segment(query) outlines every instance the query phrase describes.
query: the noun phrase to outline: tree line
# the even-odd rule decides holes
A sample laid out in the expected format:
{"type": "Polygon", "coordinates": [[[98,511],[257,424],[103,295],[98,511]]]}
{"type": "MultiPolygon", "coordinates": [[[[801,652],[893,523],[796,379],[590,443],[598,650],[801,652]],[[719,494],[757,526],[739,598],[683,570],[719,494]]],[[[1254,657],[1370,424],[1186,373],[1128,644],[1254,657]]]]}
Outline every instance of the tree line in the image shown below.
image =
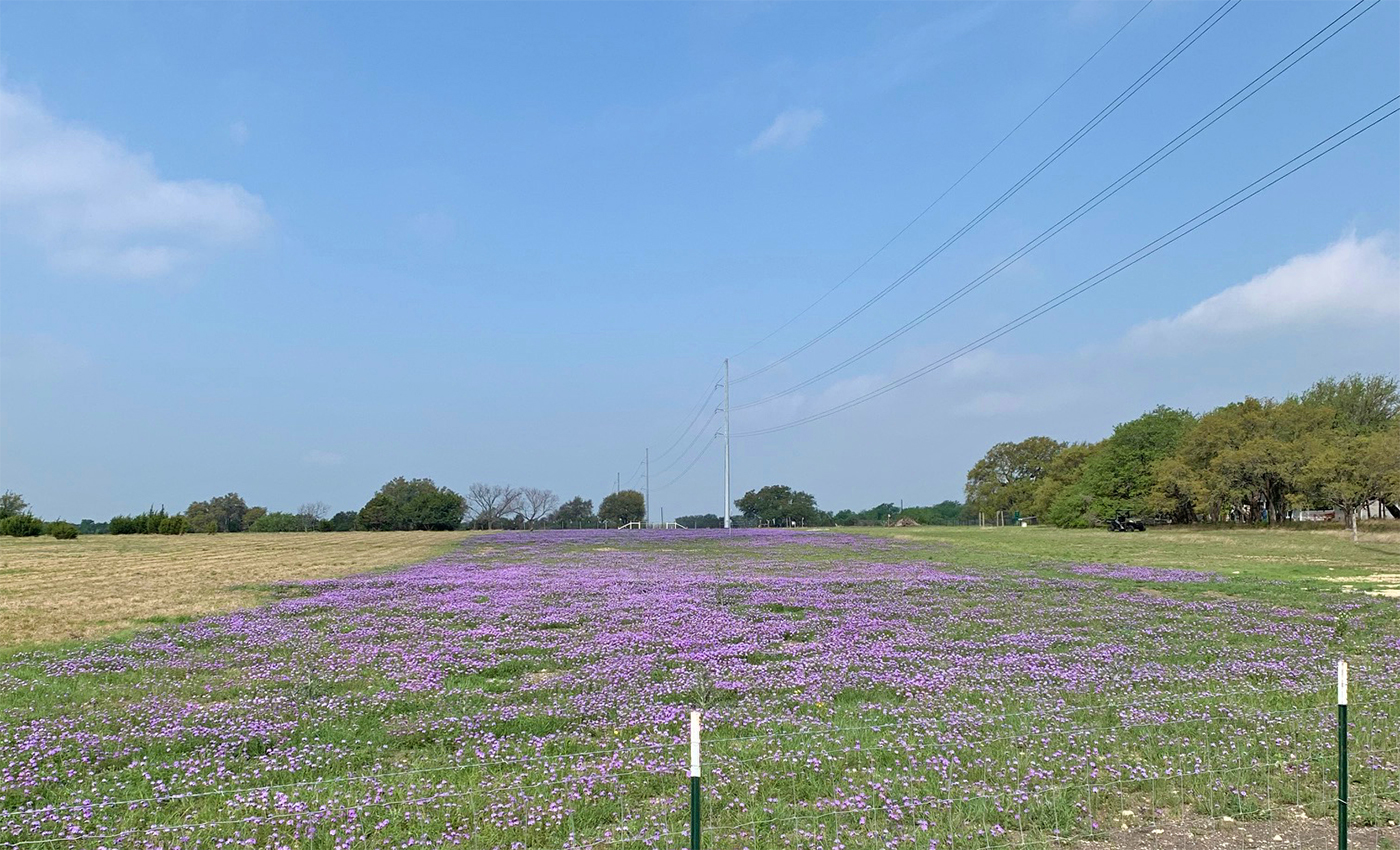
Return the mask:
{"type": "Polygon", "coordinates": [[[543,488],[474,483],[462,495],[427,478],[413,479],[398,477],[386,482],[360,509],[334,512],[323,502],[307,502],[293,511],[270,511],[264,506],[250,505],[236,491],[191,503],[182,513],[168,513],[165,507],[152,506],[138,514],[118,515],[103,523],[87,518],[76,524],[63,521],[45,522],[33,516],[22,496],[8,491],[0,497],[0,535],[31,536],[50,534],[68,540],[83,534],[146,534],[308,532],[483,529],[488,530],[612,527],[644,519],[645,507],[642,493],[628,489],[605,497],[595,514],[592,500],[577,496],[563,503],[553,491],[543,488]]]}
{"type": "MultiPolygon", "coordinates": [[[[822,510],[811,494],[782,484],[774,484],[748,491],[734,503],[739,512],[731,517],[731,525],[735,527],[786,526],[824,527],[843,526],[885,526],[903,517],[921,525],[949,525],[964,521],[964,504],[950,500],[931,506],[902,507],[892,502],[886,502],[864,510],[843,509],[833,512],[822,510]]],[[[687,528],[722,528],[723,520],[719,515],[707,514],[677,516],[676,522],[687,528]]]]}
{"type": "Polygon", "coordinates": [[[1161,406],[1115,428],[1109,437],[1094,443],[1069,443],[1042,436],[995,444],[967,475],[965,491],[969,511],[1027,516],[1061,527],[1093,527],[1120,515],[1173,523],[1243,523],[1277,525],[1306,510],[1331,510],[1354,527],[1357,514],[1370,505],[1383,506],[1387,513],[1400,518],[1400,383],[1391,375],[1322,379],[1302,393],[1279,400],[1249,397],[1202,414],[1161,406]]]}

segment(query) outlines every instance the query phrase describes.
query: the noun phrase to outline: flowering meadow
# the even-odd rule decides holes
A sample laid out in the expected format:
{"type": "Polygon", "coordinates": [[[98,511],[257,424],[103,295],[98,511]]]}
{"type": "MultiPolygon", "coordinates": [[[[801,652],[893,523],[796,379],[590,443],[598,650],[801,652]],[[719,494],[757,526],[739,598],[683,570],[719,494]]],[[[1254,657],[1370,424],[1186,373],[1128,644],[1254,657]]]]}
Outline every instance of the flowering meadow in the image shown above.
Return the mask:
{"type": "Polygon", "coordinates": [[[688,712],[704,711],[703,817],[706,848],[931,848],[1064,847],[1174,820],[1280,820],[1331,817],[1337,796],[1334,662],[1351,660],[1353,822],[1389,830],[1400,808],[1400,601],[1201,570],[1099,563],[981,563],[976,554],[901,537],[784,530],[515,533],[473,537],[452,555],[394,571],[277,586],[277,602],[78,647],[24,652],[0,662],[0,847],[213,848],[551,848],[688,846],[688,712]]]}

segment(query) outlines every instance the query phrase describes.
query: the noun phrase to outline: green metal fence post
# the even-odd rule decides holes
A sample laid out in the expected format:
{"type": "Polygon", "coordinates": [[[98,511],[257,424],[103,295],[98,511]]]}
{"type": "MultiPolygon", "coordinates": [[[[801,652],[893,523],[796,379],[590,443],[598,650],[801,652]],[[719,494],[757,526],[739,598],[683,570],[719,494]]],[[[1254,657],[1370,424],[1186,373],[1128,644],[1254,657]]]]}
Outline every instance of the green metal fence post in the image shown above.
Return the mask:
{"type": "Polygon", "coordinates": [[[1338,850],[1347,850],[1348,840],[1348,757],[1347,747],[1348,675],[1347,664],[1344,660],[1338,662],[1337,673],[1338,742],[1339,750],[1338,773],[1338,850]]]}
{"type": "Polygon", "coordinates": [[[700,724],[701,711],[693,710],[690,716],[690,737],[691,751],[690,774],[690,850],[700,850],[701,845],[700,836],[700,724]]]}

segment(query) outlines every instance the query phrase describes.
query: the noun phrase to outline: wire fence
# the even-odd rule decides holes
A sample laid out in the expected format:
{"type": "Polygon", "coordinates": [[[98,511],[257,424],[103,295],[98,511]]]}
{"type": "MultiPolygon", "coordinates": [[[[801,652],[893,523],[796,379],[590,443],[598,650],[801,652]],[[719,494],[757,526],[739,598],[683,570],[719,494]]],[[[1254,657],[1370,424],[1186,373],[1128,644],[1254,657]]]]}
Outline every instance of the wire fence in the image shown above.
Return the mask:
{"type": "MultiPolygon", "coordinates": [[[[936,717],[870,694],[830,708],[829,723],[809,716],[751,721],[721,706],[710,706],[702,748],[703,780],[694,802],[688,775],[686,730],[673,720],[658,728],[659,742],[443,763],[408,769],[379,768],[261,784],[29,803],[0,810],[0,847],[251,847],[456,846],[479,848],[675,848],[694,846],[690,805],[699,803],[700,846],[717,850],[775,850],[779,848],[989,850],[996,848],[1225,848],[1261,845],[1313,849],[1338,846],[1338,722],[1335,705],[1323,686],[1286,692],[1259,688],[1119,701],[1051,702],[997,710],[975,705],[936,717]],[[879,722],[841,723],[840,717],[876,715],[879,722]]],[[[1400,843],[1400,693],[1394,682],[1355,691],[1347,727],[1350,846],[1364,850],[1398,850],[1400,843]]]]}

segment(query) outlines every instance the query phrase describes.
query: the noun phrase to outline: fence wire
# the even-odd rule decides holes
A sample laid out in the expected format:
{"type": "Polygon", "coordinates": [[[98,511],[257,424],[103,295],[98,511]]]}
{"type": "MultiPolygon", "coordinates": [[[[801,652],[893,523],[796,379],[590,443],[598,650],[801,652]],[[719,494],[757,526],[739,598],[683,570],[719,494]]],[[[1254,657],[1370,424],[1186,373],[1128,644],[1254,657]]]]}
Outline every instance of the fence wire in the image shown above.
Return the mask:
{"type": "MultiPolygon", "coordinates": [[[[1306,697],[1245,688],[1233,692],[1068,706],[1038,706],[981,715],[968,711],[940,718],[913,714],[865,724],[830,723],[806,730],[781,721],[761,732],[716,735],[705,740],[702,797],[703,847],[719,850],[868,850],[905,847],[935,850],[1022,848],[1241,847],[1262,844],[1312,850],[1336,845],[1336,711],[1320,687],[1306,697]]],[[[187,792],[28,805],[0,812],[0,847],[187,847],[213,832],[225,846],[343,847],[394,830],[425,830],[420,843],[509,850],[618,847],[669,850],[688,846],[688,794],[684,729],[676,728],[662,742],[572,753],[526,756],[187,792]]],[[[1351,846],[1360,850],[1400,850],[1400,693],[1384,690],[1356,693],[1349,725],[1351,846]]]]}

